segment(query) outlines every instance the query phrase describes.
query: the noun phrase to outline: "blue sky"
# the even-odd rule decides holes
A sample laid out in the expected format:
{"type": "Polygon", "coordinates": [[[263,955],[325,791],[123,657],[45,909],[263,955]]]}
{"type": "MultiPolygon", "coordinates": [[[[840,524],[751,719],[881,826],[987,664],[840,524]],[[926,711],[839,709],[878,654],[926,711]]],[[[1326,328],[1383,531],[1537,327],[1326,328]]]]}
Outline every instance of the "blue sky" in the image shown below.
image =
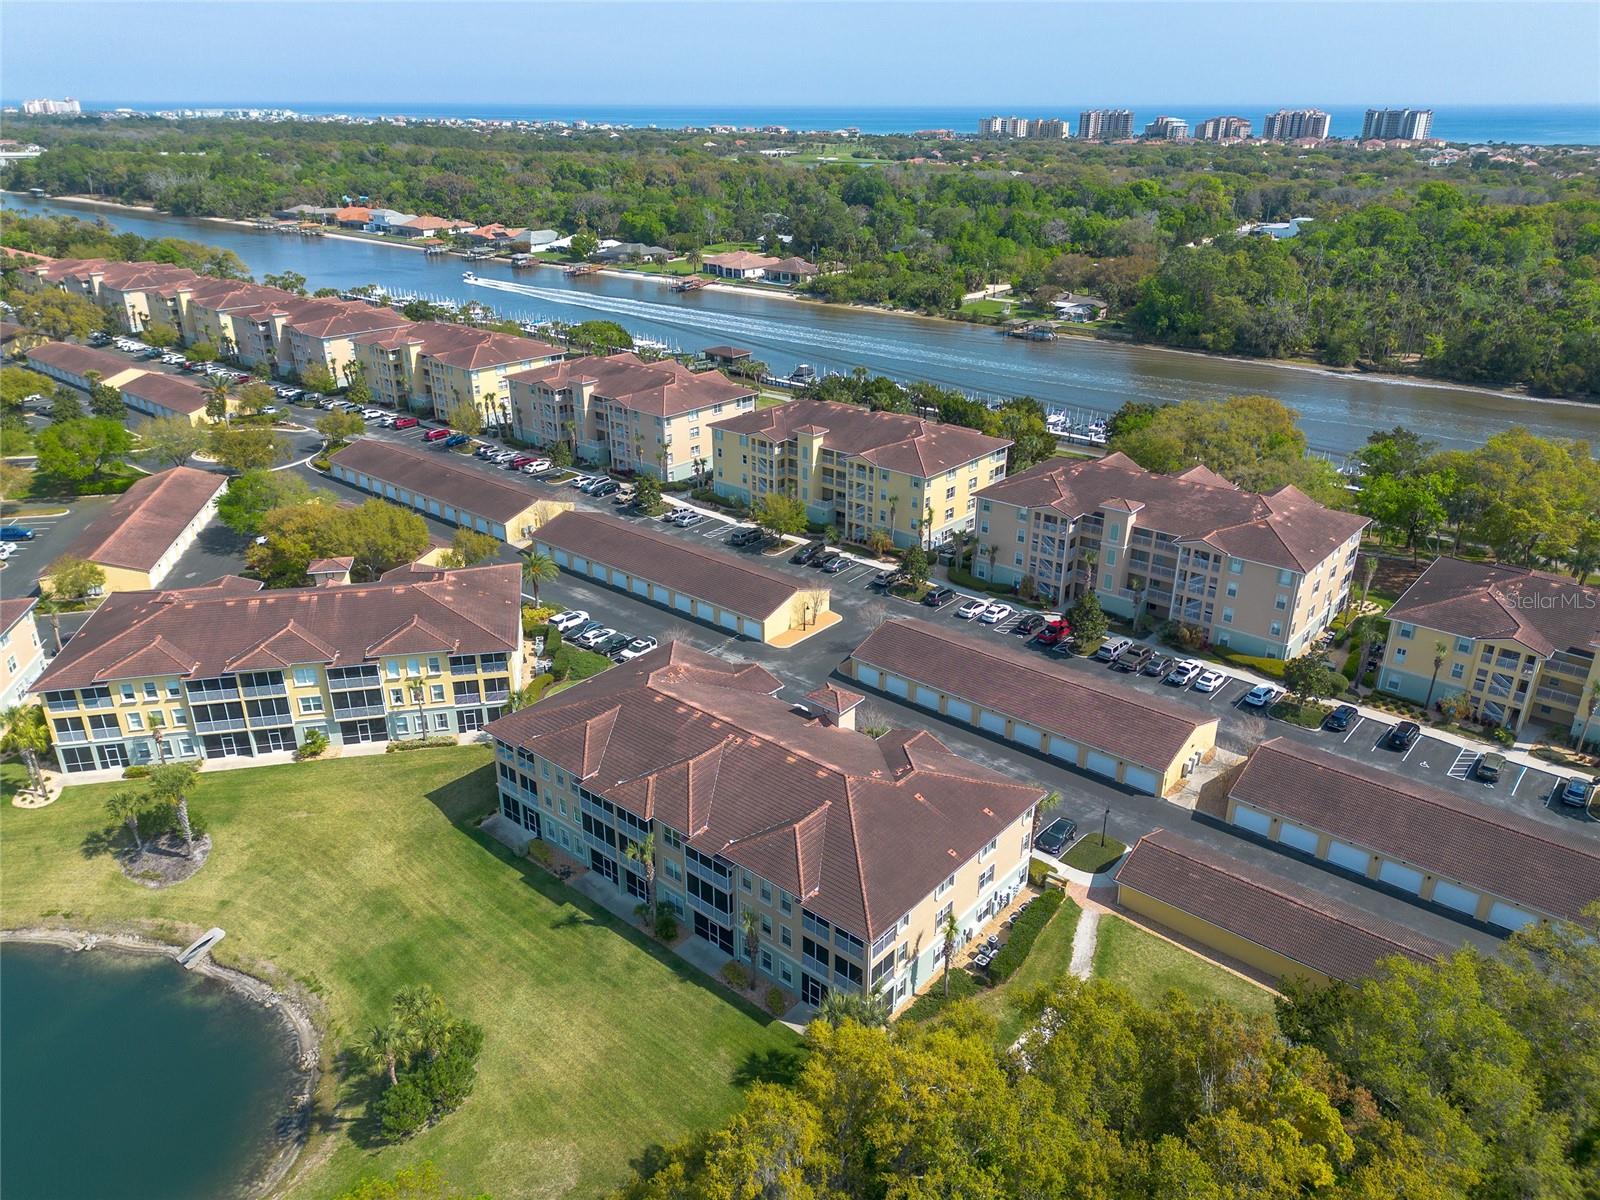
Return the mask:
{"type": "Polygon", "coordinates": [[[453,3],[424,0],[277,2],[82,3],[75,0],[6,0],[0,66],[5,99],[62,94],[100,102],[321,102],[530,104],[1016,105],[1073,102],[1155,102],[1474,104],[1600,102],[1600,4],[1517,2],[1356,3],[1063,2],[833,3],[750,0],[710,3],[453,3]]]}

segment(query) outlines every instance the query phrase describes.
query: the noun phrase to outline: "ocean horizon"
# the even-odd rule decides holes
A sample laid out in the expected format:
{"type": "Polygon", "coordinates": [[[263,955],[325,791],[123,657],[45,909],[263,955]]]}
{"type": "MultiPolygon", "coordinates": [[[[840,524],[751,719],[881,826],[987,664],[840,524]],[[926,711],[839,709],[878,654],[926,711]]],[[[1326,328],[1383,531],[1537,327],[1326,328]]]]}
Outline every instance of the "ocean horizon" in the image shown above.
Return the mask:
{"type": "MultiPolygon", "coordinates": [[[[925,106],[826,105],[822,106],[733,104],[719,105],[661,105],[433,103],[410,101],[348,103],[274,99],[270,100],[180,100],[132,103],[109,100],[82,100],[85,110],[153,112],[180,109],[279,108],[307,116],[333,115],[540,121],[673,129],[726,125],[757,127],[778,126],[806,132],[854,128],[865,134],[898,134],[947,129],[972,135],[983,116],[1060,117],[1075,125],[1078,112],[1088,107],[1131,108],[1137,129],[1161,114],[1182,118],[1193,127],[1212,116],[1235,115],[1247,118],[1259,134],[1264,116],[1280,107],[1319,107],[1330,114],[1331,135],[1346,138],[1359,136],[1366,106],[1288,102],[1284,104],[1142,104],[1111,100],[1065,104],[1016,104],[925,106]]],[[[1600,104],[1538,105],[1431,105],[1416,99],[1410,105],[1434,109],[1432,136],[1450,142],[1556,145],[1600,145],[1600,104]]]]}

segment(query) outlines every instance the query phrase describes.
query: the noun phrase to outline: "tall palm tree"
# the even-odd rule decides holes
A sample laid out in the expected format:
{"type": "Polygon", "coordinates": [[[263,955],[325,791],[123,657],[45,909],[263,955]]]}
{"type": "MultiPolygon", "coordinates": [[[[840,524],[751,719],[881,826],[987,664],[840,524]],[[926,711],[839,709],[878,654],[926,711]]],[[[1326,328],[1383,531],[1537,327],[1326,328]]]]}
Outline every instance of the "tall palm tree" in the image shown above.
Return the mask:
{"type": "Polygon", "coordinates": [[[223,423],[227,423],[228,419],[227,401],[229,394],[228,383],[219,375],[206,389],[207,403],[207,413],[215,420],[219,418],[223,423]]]}
{"type": "Polygon", "coordinates": [[[758,959],[760,940],[760,916],[754,909],[744,908],[740,915],[740,928],[746,952],[752,967],[752,978],[758,959]]]}
{"type": "Polygon", "coordinates": [[[150,796],[154,801],[174,803],[185,845],[185,857],[193,857],[193,833],[187,805],[187,795],[194,785],[199,773],[199,766],[192,762],[175,762],[159,766],[152,771],[150,777],[150,796]]]}
{"type": "Polygon", "coordinates": [[[959,928],[952,911],[945,919],[941,927],[943,942],[944,964],[943,996],[948,999],[950,974],[953,967],[953,957],[959,932],[959,928]]]}
{"type": "Polygon", "coordinates": [[[155,743],[158,766],[165,763],[165,750],[164,741],[165,737],[166,717],[160,710],[153,710],[147,715],[149,730],[155,743]]]}
{"type": "Polygon", "coordinates": [[[1084,549],[1082,556],[1085,566],[1086,588],[1087,592],[1095,592],[1097,583],[1096,574],[1096,567],[1099,556],[1098,550],[1092,547],[1084,549]]]}
{"type": "Polygon", "coordinates": [[[1433,668],[1429,691],[1425,703],[1425,709],[1431,709],[1438,675],[1450,649],[1449,645],[1443,641],[1437,641],[1434,646],[1434,650],[1432,662],[1433,668]]]}
{"type": "Polygon", "coordinates": [[[559,567],[550,555],[537,551],[532,551],[525,558],[522,569],[524,581],[530,588],[537,604],[540,598],[540,585],[554,580],[559,577],[559,567]]]}
{"type": "Polygon", "coordinates": [[[649,833],[639,840],[630,842],[624,852],[626,858],[639,866],[644,876],[645,886],[644,907],[647,915],[646,921],[654,917],[654,881],[656,865],[656,846],[654,833],[649,833]]]}
{"type": "Polygon", "coordinates": [[[1356,642],[1356,649],[1359,665],[1354,683],[1358,689],[1365,672],[1365,666],[1368,653],[1372,645],[1377,639],[1383,619],[1377,614],[1368,613],[1358,617],[1350,625],[1350,631],[1356,642]]]}
{"type": "Polygon", "coordinates": [[[886,1027],[889,1019],[889,1002],[881,994],[863,995],[848,993],[835,989],[829,991],[815,1011],[815,1019],[825,1021],[836,1029],[846,1020],[852,1020],[865,1027],[886,1027]]]}
{"type": "Polygon", "coordinates": [[[138,818],[148,804],[148,798],[142,793],[130,790],[121,790],[108,797],[105,804],[107,811],[114,819],[127,825],[132,837],[136,853],[142,853],[143,845],[138,824],[138,818]]]}
{"type": "Polygon", "coordinates": [[[40,760],[50,749],[50,734],[43,708],[36,704],[13,706],[0,714],[0,751],[20,754],[24,761],[32,788],[43,794],[44,782],[40,760]]]}
{"type": "Polygon", "coordinates": [[[392,1021],[386,1024],[373,1026],[356,1049],[363,1059],[383,1068],[392,1087],[397,1083],[397,1067],[399,1059],[415,1047],[415,1040],[410,1030],[398,1021],[392,1021]]]}
{"type": "Polygon", "coordinates": [[[412,700],[416,706],[418,717],[418,734],[423,737],[427,736],[426,718],[424,707],[424,701],[426,693],[426,683],[421,677],[415,677],[407,680],[406,686],[412,700]]]}

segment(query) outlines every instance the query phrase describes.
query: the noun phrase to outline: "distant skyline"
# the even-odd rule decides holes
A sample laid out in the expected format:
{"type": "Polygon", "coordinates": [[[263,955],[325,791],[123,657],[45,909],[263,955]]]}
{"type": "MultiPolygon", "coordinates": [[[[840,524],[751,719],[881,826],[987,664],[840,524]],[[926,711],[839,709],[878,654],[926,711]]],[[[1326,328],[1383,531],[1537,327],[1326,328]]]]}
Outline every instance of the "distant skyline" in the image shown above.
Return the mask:
{"type": "Polygon", "coordinates": [[[399,111],[431,105],[659,105],[980,106],[1051,111],[1066,105],[1166,104],[1435,106],[1600,103],[1600,4],[1586,2],[1278,3],[964,3],[739,0],[698,3],[438,3],[431,0],[114,3],[67,0],[6,0],[0,55],[5,101],[72,95],[87,104],[384,105],[399,111]]]}

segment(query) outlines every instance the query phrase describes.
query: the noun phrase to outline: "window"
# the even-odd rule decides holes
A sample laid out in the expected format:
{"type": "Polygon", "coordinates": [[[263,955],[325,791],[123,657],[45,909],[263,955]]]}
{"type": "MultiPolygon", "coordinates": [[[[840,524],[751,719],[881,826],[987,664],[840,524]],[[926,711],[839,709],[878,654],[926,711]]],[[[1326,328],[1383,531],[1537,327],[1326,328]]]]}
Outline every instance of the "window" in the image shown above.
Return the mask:
{"type": "Polygon", "coordinates": [[[1394,658],[1397,663],[1405,661],[1407,652],[1406,648],[1400,647],[1395,650],[1394,658]]]}
{"type": "Polygon", "coordinates": [[[396,706],[400,706],[405,702],[403,689],[394,688],[389,690],[390,703],[396,706]]]}
{"type": "Polygon", "coordinates": [[[943,896],[954,887],[956,878],[955,874],[951,873],[936,889],[934,894],[936,899],[943,896]]]}
{"type": "Polygon", "coordinates": [[[763,935],[769,937],[772,935],[772,925],[769,917],[763,915],[760,919],[760,926],[763,935]]]}
{"type": "Polygon", "coordinates": [[[445,690],[442,684],[430,685],[430,698],[432,702],[439,703],[445,701],[445,690]]]}
{"type": "Polygon", "coordinates": [[[747,893],[752,891],[753,885],[752,876],[747,872],[742,872],[741,881],[742,890],[746,891],[747,893]]]}
{"type": "Polygon", "coordinates": [[[1457,638],[1456,643],[1456,652],[1460,654],[1466,654],[1470,653],[1471,647],[1471,640],[1464,638],[1457,638]]]}
{"type": "Polygon", "coordinates": [[[1231,624],[1233,621],[1233,609],[1230,607],[1223,607],[1221,620],[1225,624],[1231,624]]]}
{"type": "Polygon", "coordinates": [[[293,668],[293,681],[298,686],[315,686],[318,682],[318,674],[316,668],[303,666],[293,668]]]}
{"type": "Polygon", "coordinates": [[[169,698],[177,698],[181,693],[181,685],[176,681],[169,681],[166,686],[166,691],[169,698]]]}
{"type": "Polygon", "coordinates": [[[1462,679],[1464,672],[1464,663],[1458,662],[1452,665],[1450,678],[1455,679],[1462,679]]]}
{"type": "Polygon", "coordinates": [[[763,880],[760,887],[760,897],[763,902],[770,904],[772,899],[771,885],[768,881],[763,880]]]}
{"type": "Polygon", "coordinates": [[[132,712],[127,715],[127,723],[130,731],[139,731],[143,729],[143,717],[137,712],[132,712]]]}
{"type": "Polygon", "coordinates": [[[1270,636],[1277,637],[1282,635],[1282,623],[1278,621],[1273,621],[1270,626],[1270,636]]]}
{"type": "Polygon", "coordinates": [[[780,941],[783,946],[788,947],[792,947],[792,935],[789,926],[780,927],[780,941]]]}
{"type": "Polygon", "coordinates": [[[1226,594],[1228,598],[1236,598],[1238,594],[1238,587],[1237,582],[1229,581],[1226,587],[1226,594]]]}
{"type": "Polygon", "coordinates": [[[1415,627],[1409,624],[1401,623],[1396,626],[1399,638],[1410,640],[1414,635],[1415,627]]]}
{"type": "Polygon", "coordinates": [[[1117,550],[1114,548],[1109,548],[1104,551],[1104,559],[1105,565],[1109,567],[1115,565],[1117,558],[1117,550]]]}
{"type": "Polygon", "coordinates": [[[1288,602],[1287,596],[1281,593],[1275,596],[1275,609],[1280,612],[1286,610],[1288,602]]]}
{"type": "Polygon", "coordinates": [[[1229,559],[1229,573],[1237,575],[1242,574],[1244,564],[1242,560],[1236,559],[1229,559]]]}
{"type": "Polygon", "coordinates": [[[135,687],[131,684],[125,683],[120,685],[120,698],[123,703],[132,703],[136,700],[135,687]]]}
{"type": "Polygon", "coordinates": [[[429,656],[427,660],[428,674],[439,674],[441,670],[441,659],[437,656],[429,656]]]}
{"type": "Polygon", "coordinates": [[[320,694],[299,697],[299,709],[302,715],[318,714],[324,712],[324,705],[323,698],[320,694]]]}
{"type": "Polygon", "coordinates": [[[997,849],[998,837],[992,839],[979,851],[979,857],[981,861],[997,849]]]}
{"type": "Polygon", "coordinates": [[[945,499],[951,499],[955,498],[956,488],[953,486],[947,488],[945,499]]]}
{"type": "Polygon", "coordinates": [[[979,881],[979,890],[980,892],[987,888],[993,883],[995,875],[995,868],[992,864],[982,872],[979,881]]]}
{"type": "Polygon", "coordinates": [[[1279,586],[1289,586],[1293,580],[1293,572],[1288,569],[1281,569],[1278,573],[1278,582],[1279,586]]]}
{"type": "Polygon", "coordinates": [[[143,685],[144,697],[147,701],[154,701],[158,699],[158,690],[155,682],[147,682],[143,685]]]}

